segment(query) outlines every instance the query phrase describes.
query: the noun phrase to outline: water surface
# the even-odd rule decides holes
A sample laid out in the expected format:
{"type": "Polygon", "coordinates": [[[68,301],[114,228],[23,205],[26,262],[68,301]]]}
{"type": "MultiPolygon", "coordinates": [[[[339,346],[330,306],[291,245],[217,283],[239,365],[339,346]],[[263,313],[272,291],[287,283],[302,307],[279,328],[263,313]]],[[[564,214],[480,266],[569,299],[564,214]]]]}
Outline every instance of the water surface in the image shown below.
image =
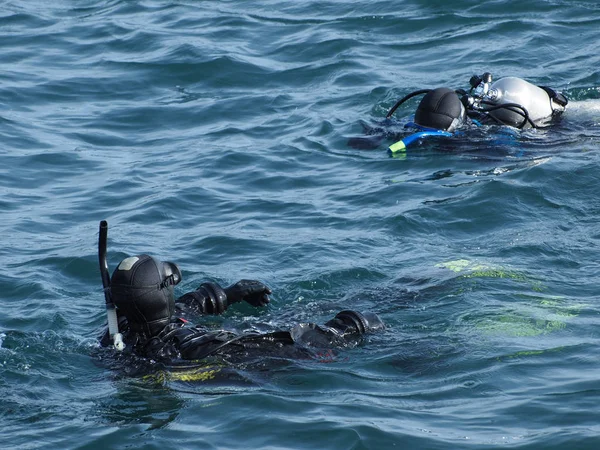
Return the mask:
{"type": "MultiPolygon", "coordinates": [[[[599,442],[598,324],[599,217],[600,59],[597,50],[600,6],[593,1],[538,0],[522,3],[499,1],[297,2],[85,1],[85,2],[0,1],[0,150],[4,163],[0,169],[2,254],[0,337],[1,448],[120,448],[307,449],[455,448],[596,449],[599,442]],[[209,279],[225,284],[244,278],[263,279],[274,291],[270,306],[258,311],[242,304],[207,322],[213,326],[284,328],[301,321],[324,322],[341,309],[375,310],[389,326],[384,333],[369,336],[360,346],[343,350],[333,361],[293,361],[266,371],[237,367],[238,381],[126,377],[98,363],[96,340],[106,321],[97,257],[98,221],[109,220],[109,264],[112,269],[127,255],[146,252],[178,263],[184,271],[179,295],[209,279]],[[390,140],[367,152],[348,145],[349,139],[363,135],[363,125],[377,126],[397,99],[417,89],[438,87],[467,88],[470,75],[486,71],[500,76],[518,76],[565,92],[571,101],[561,123],[551,130],[527,131],[508,143],[489,135],[409,149],[405,158],[392,158],[385,152],[390,140]]],[[[400,122],[413,112],[416,102],[408,102],[395,113],[400,122]]]]}

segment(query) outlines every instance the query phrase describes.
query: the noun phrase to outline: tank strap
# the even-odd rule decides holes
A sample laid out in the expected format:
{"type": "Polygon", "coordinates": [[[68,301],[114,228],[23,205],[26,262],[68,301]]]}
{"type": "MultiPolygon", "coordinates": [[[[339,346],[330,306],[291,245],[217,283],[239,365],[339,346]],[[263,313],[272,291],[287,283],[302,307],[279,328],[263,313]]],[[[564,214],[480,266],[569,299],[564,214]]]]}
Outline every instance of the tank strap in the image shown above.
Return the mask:
{"type": "Polygon", "coordinates": [[[558,93],[554,90],[546,86],[538,86],[546,92],[553,101],[564,108],[568,103],[568,100],[562,93],[558,93]]]}

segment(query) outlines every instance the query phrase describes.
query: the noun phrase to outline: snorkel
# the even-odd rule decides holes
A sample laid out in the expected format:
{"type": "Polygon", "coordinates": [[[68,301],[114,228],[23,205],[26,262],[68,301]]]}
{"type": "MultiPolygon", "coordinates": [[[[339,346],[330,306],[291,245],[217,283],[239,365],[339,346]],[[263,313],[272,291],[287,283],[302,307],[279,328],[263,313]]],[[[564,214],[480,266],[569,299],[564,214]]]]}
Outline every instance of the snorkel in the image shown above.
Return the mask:
{"type": "MultiPolygon", "coordinates": [[[[445,131],[441,130],[429,129],[421,128],[424,130],[409,135],[400,140],[393,144],[388,147],[391,154],[395,156],[399,153],[405,152],[408,145],[423,138],[431,136],[438,136],[449,137],[453,135],[452,133],[445,131]]],[[[416,124],[410,123],[407,125],[414,125],[416,124]]]]}
{"type": "Polygon", "coordinates": [[[104,294],[105,298],[109,333],[110,337],[113,342],[114,348],[119,351],[123,350],[125,346],[121,333],[119,333],[117,312],[113,301],[112,300],[110,289],[110,279],[106,257],[107,247],[107,242],[108,224],[106,220],[101,220],[99,228],[99,233],[98,252],[100,268],[104,294]]]}

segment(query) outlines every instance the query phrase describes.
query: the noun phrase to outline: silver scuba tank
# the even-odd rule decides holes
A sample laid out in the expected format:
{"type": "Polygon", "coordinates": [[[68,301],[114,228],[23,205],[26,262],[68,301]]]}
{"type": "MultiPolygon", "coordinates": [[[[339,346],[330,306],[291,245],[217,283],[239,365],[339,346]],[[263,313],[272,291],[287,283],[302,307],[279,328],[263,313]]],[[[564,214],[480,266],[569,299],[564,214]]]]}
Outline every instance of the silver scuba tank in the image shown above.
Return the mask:
{"type": "Polygon", "coordinates": [[[524,111],[517,107],[508,106],[508,104],[516,104],[525,109],[531,121],[536,127],[544,125],[555,114],[564,111],[565,106],[554,101],[550,96],[547,91],[522,79],[515,77],[506,77],[493,82],[485,94],[482,104],[484,110],[489,110],[489,115],[507,125],[526,128],[531,127],[531,122],[524,123],[524,111]],[[507,105],[507,107],[494,108],[500,105],[507,105]]]}

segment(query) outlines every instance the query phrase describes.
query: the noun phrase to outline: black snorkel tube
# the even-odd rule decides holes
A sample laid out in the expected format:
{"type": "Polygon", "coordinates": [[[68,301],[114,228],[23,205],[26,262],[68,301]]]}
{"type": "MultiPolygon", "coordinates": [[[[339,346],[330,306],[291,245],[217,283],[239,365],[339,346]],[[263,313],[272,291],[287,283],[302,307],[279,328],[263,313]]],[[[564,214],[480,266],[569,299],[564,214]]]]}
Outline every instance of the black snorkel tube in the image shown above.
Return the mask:
{"type": "Polygon", "coordinates": [[[110,285],[110,278],[106,256],[107,250],[107,242],[108,224],[106,220],[101,220],[99,228],[98,255],[101,275],[106,305],[109,334],[114,346],[118,351],[122,351],[125,346],[120,332],[119,334],[118,323],[118,319],[115,306],[111,296],[110,285]]]}

